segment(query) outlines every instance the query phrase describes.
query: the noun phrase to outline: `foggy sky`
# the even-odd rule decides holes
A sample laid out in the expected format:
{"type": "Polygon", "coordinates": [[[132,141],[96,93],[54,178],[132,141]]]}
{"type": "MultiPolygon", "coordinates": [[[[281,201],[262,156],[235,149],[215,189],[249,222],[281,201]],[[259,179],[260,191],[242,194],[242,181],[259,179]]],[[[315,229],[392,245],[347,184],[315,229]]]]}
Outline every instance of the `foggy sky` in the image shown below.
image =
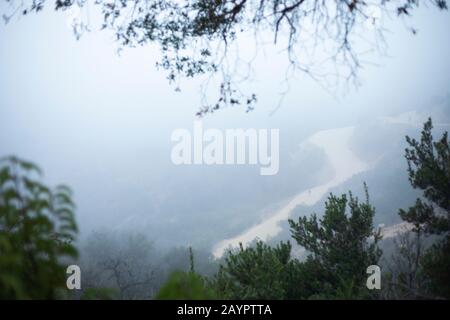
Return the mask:
{"type": "MultiPolygon", "coordinates": [[[[174,87],[168,84],[165,73],[154,68],[159,50],[151,47],[123,50],[119,57],[112,33],[94,31],[85,35],[78,42],[67,25],[67,16],[47,10],[43,13],[15,19],[6,25],[0,25],[0,156],[14,154],[37,163],[44,169],[46,180],[53,184],[63,182],[68,184],[75,190],[79,220],[86,225],[97,221],[100,225],[108,223],[110,212],[92,212],[88,207],[94,202],[114,202],[129,201],[144,187],[152,194],[162,189],[161,194],[153,194],[151,199],[164,198],[165,184],[178,172],[170,162],[170,133],[177,128],[191,129],[200,100],[199,81],[182,82],[180,93],[174,93],[174,87]],[[123,199],[110,196],[110,185],[98,184],[107,180],[118,186],[124,185],[123,199]]],[[[281,144],[298,143],[307,135],[321,129],[352,125],[371,117],[422,107],[435,99],[449,94],[450,72],[450,20],[447,13],[428,8],[421,8],[407,25],[412,24],[420,31],[414,37],[404,24],[396,19],[389,23],[392,31],[387,34],[388,56],[371,56],[370,60],[376,65],[366,65],[359,75],[363,85],[358,89],[351,87],[346,95],[332,96],[306,75],[292,80],[290,90],[279,110],[271,116],[283,87],[282,83],[286,62],[271,53],[257,61],[255,80],[252,85],[258,95],[258,103],[255,110],[247,114],[240,108],[223,110],[205,118],[205,126],[221,128],[252,128],[257,127],[280,128],[281,144]]],[[[191,180],[202,180],[201,174],[182,181],[189,185],[191,180]]],[[[239,178],[239,170],[226,173],[239,178]]],[[[127,203],[130,213],[137,208],[127,203]]]]}

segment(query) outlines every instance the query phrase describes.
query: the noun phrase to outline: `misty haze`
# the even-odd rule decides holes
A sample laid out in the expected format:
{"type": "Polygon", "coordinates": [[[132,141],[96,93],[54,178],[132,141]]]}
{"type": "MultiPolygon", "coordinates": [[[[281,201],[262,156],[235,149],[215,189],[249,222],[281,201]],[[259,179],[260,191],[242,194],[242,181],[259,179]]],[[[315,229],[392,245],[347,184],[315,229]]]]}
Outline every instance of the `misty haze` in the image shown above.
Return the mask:
{"type": "Polygon", "coordinates": [[[399,0],[387,5],[375,0],[371,8],[357,1],[329,1],[337,5],[317,10],[317,20],[308,17],[314,2],[281,1],[278,9],[258,9],[259,1],[168,1],[140,0],[118,1],[0,1],[4,23],[0,24],[0,270],[0,299],[439,299],[450,299],[450,145],[446,136],[450,126],[450,21],[445,1],[420,1],[420,7],[399,0]],[[66,269],[70,264],[79,267],[82,285],[68,288],[66,269]],[[368,270],[381,270],[380,287],[369,288],[368,270]],[[340,17],[330,23],[324,15],[340,17]],[[178,289],[185,282],[189,290],[178,289]]]}

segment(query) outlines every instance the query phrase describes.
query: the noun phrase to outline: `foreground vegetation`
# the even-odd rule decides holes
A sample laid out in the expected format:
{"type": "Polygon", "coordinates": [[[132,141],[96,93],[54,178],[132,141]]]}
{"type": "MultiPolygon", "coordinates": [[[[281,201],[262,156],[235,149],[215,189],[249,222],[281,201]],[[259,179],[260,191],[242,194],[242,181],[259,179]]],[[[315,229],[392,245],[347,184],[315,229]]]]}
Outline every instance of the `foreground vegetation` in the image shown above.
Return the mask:
{"type": "Polygon", "coordinates": [[[368,190],[365,185],[365,198],[362,202],[350,192],[339,196],[331,194],[326,201],[324,213],[289,221],[291,235],[296,245],[306,250],[306,257],[293,255],[293,245],[288,241],[273,246],[259,241],[252,246],[230,250],[222,260],[212,262],[208,253],[195,252],[190,248],[174,248],[166,252],[159,252],[145,235],[99,232],[92,234],[80,248],[80,257],[76,248],[77,228],[74,217],[74,206],[70,190],[62,185],[52,189],[40,183],[40,170],[31,163],[12,157],[2,159],[0,165],[0,299],[152,299],[339,299],[430,299],[450,299],[450,146],[446,132],[435,142],[432,136],[432,124],[431,119],[424,124],[420,140],[407,137],[408,148],[405,153],[411,186],[424,192],[410,208],[399,210],[399,215],[410,226],[409,231],[401,234],[395,239],[392,257],[383,256],[380,244],[382,234],[372,225],[376,210],[370,203],[368,190]],[[66,266],[76,263],[81,266],[83,286],[81,290],[70,291],[66,289],[66,266]],[[366,268],[371,265],[383,265],[382,290],[368,290],[366,268]]]}

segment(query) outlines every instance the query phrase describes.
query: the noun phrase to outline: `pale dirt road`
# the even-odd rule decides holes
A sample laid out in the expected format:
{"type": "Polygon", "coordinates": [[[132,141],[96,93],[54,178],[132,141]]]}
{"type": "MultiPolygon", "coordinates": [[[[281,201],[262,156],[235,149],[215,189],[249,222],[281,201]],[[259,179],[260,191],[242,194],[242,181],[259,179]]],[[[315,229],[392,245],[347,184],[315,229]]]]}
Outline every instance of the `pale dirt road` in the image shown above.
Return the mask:
{"type": "Polygon", "coordinates": [[[223,240],[214,246],[213,251],[214,257],[218,258],[222,256],[226,249],[236,247],[241,243],[245,246],[256,239],[266,241],[275,236],[281,231],[280,222],[285,221],[288,219],[293,209],[299,205],[311,206],[320,200],[330,189],[344,182],[353,176],[369,169],[370,165],[357,157],[350,148],[350,140],[354,131],[354,127],[341,128],[321,131],[309,137],[304,143],[310,143],[322,149],[325,153],[334,170],[334,175],[332,179],[321,185],[313,187],[298,194],[291,199],[283,206],[258,224],[250,228],[244,232],[232,238],[223,240]]]}

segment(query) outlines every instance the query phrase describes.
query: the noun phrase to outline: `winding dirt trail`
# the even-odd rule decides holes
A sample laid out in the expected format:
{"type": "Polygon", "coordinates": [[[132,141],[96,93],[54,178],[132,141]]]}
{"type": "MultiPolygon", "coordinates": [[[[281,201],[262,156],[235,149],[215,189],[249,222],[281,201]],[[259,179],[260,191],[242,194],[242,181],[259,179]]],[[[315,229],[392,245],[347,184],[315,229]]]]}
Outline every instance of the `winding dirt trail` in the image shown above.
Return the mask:
{"type": "Polygon", "coordinates": [[[365,171],[369,168],[369,164],[358,158],[352,151],[350,147],[350,139],[354,132],[354,127],[347,127],[342,128],[320,131],[309,137],[304,143],[309,143],[323,149],[334,170],[334,175],[332,179],[323,184],[304,191],[295,196],[285,205],[277,210],[268,218],[238,235],[232,238],[223,240],[214,246],[213,251],[214,257],[218,258],[222,256],[226,249],[232,247],[236,247],[241,243],[245,246],[256,239],[266,241],[275,236],[281,231],[280,222],[285,221],[288,219],[293,209],[299,205],[311,206],[317,202],[327,193],[329,189],[339,185],[358,173],[365,171]]]}

